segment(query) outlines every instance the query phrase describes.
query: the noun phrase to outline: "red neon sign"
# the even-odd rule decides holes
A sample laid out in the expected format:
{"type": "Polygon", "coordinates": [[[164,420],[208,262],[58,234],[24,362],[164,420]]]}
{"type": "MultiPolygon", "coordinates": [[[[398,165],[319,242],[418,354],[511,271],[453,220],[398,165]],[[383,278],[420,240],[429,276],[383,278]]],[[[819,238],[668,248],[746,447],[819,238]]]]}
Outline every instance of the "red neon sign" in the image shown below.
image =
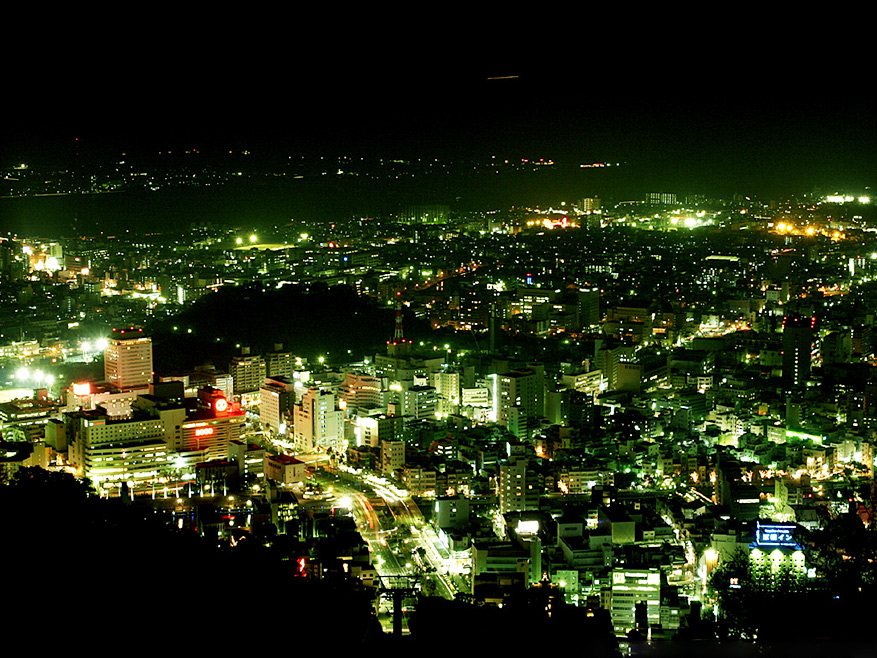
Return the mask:
{"type": "Polygon", "coordinates": [[[196,429],[194,434],[196,437],[205,436],[210,436],[214,434],[216,428],[210,427],[200,428],[196,429]]]}

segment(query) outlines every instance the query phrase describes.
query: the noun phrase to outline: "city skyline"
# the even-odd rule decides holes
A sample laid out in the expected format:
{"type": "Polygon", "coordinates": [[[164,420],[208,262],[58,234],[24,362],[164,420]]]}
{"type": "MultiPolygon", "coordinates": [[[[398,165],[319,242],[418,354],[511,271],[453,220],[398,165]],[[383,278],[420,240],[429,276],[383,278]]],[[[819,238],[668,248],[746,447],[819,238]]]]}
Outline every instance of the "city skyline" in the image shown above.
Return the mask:
{"type": "Polygon", "coordinates": [[[127,646],[147,622],[154,631],[134,652],[299,648],[388,652],[446,649],[485,655],[571,650],[590,655],[865,655],[877,582],[877,204],[873,199],[877,122],[855,30],[807,29],[797,17],[766,21],[738,6],[712,24],[667,12],[593,10],[584,22],[557,15],[552,31],[541,32],[508,7],[482,32],[436,34],[437,20],[372,33],[364,20],[352,39],[344,23],[243,12],[241,19],[125,8],[100,30],[78,14],[61,30],[53,23],[12,55],[0,135],[0,506],[9,519],[2,564],[28,564],[7,579],[12,628],[70,646],[98,631],[104,646],[127,646]],[[263,641],[220,623],[228,605],[253,606],[256,626],[287,631],[263,641]],[[154,614],[170,604],[176,612],[169,626],[154,614]],[[63,615],[46,617],[47,591],[63,615]]]}

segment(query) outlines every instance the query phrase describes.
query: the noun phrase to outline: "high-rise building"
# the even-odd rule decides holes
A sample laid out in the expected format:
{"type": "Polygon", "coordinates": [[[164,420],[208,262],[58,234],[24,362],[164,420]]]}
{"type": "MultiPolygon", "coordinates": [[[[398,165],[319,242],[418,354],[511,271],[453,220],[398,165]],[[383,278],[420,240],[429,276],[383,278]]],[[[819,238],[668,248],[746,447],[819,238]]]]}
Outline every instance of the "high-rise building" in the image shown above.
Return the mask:
{"type": "Polygon", "coordinates": [[[219,390],[207,387],[198,391],[198,402],[195,408],[187,410],[185,419],[178,426],[174,424],[173,443],[168,445],[177,453],[176,458],[179,464],[188,465],[203,461],[228,459],[230,443],[241,439],[245,428],[245,413],[237,403],[230,403],[219,390]]]}
{"type": "Polygon", "coordinates": [[[260,420],[263,425],[267,425],[275,432],[285,434],[286,429],[287,415],[291,411],[295,396],[293,382],[283,376],[273,378],[266,378],[264,383],[260,389],[260,420]]]}
{"type": "Polygon", "coordinates": [[[151,338],[143,336],[143,329],[124,329],[114,331],[104,352],[104,369],[105,381],[120,390],[128,390],[138,388],[146,388],[153,381],[153,366],[152,343],[151,338]]]}
{"type": "Polygon", "coordinates": [[[267,366],[264,358],[259,355],[251,355],[248,348],[244,348],[242,354],[232,359],[229,364],[229,373],[232,377],[234,394],[251,393],[259,390],[263,383],[267,372],[267,366]]]}
{"type": "Polygon", "coordinates": [[[283,350],[283,344],[275,344],[274,351],[266,353],[266,377],[285,377],[291,379],[295,368],[295,358],[291,352],[283,350]]]}
{"type": "Polygon", "coordinates": [[[506,427],[511,433],[520,438],[528,436],[529,430],[529,420],[544,417],[544,373],[538,368],[528,368],[528,369],[493,375],[493,405],[497,423],[506,427]]]}
{"type": "Polygon", "coordinates": [[[401,435],[404,427],[404,418],[400,416],[387,415],[382,413],[376,413],[372,415],[360,415],[355,418],[354,433],[357,446],[366,446],[378,448],[382,441],[392,439],[401,435]]]}
{"type": "Polygon", "coordinates": [[[499,465],[499,485],[498,489],[500,513],[529,511],[538,509],[541,489],[537,482],[534,474],[528,470],[529,461],[526,457],[519,455],[511,455],[508,460],[499,465]]]}
{"type": "Polygon", "coordinates": [[[783,324],[783,366],[783,379],[789,384],[797,386],[803,384],[810,376],[811,354],[815,324],[815,317],[805,317],[797,315],[792,315],[784,317],[783,324]]]}
{"type": "Polygon", "coordinates": [[[344,424],[344,412],[336,408],[335,394],[316,388],[311,388],[303,394],[301,402],[293,406],[293,437],[296,448],[299,452],[309,452],[315,449],[327,450],[331,448],[337,452],[343,452],[345,447],[344,424]]]}
{"type": "Polygon", "coordinates": [[[381,469],[383,473],[392,475],[397,469],[401,469],[405,464],[405,442],[401,440],[385,440],[381,440],[381,469]]]}
{"type": "Polygon", "coordinates": [[[600,310],[600,292],[598,288],[591,290],[580,290],[577,295],[576,313],[579,327],[587,327],[597,325],[601,321],[600,310]]]}

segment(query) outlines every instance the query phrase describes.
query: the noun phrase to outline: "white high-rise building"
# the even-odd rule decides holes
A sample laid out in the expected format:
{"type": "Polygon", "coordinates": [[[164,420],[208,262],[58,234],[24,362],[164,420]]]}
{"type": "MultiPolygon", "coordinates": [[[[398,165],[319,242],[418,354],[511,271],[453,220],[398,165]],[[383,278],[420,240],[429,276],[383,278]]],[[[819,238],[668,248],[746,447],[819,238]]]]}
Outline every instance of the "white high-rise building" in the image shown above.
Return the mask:
{"type": "Polygon", "coordinates": [[[520,438],[528,436],[528,419],[540,418],[544,416],[544,375],[540,370],[534,369],[521,370],[490,376],[493,380],[493,410],[497,423],[506,427],[511,433],[520,438]]]}
{"type": "Polygon", "coordinates": [[[126,390],[138,388],[146,388],[153,381],[153,359],[151,338],[143,336],[142,329],[130,329],[115,332],[104,352],[104,367],[105,381],[120,390],[126,390]]]}
{"type": "Polygon", "coordinates": [[[337,409],[335,395],[317,388],[311,388],[303,394],[301,402],[293,406],[293,437],[296,448],[299,452],[309,452],[318,448],[324,450],[331,448],[338,452],[345,452],[344,414],[342,410],[337,409]]]}

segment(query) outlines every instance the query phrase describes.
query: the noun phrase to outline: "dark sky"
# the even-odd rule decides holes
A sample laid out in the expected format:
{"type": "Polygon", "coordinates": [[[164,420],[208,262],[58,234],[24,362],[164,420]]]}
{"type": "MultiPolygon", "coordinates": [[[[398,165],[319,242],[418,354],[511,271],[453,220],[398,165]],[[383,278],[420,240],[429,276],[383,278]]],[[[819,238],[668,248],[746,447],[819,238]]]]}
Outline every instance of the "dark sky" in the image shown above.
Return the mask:
{"type": "Polygon", "coordinates": [[[68,148],[74,136],[96,150],[247,147],[256,149],[417,157],[496,154],[505,157],[543,157],[570,162],[601,160],[634,162],[638,174],[668,185],[744,187],[754,184],[807,191],[814,185],[870,185],[877,162],[874,80],[864,53],[864,37],[853,28],[784,19],[768,24],[762,16],[715,17],[701,24],[667,15],[644,16],[636,23],[622,12],[611,16],[604,11],[587,19],[560,16],[550,30],[540,30],[527,16],[508,16],[483,31],[456,27],[418,22],[374,32],[355,24],[274,16],[174,17],[164,14],[131,15],[108,30],[77,21],[35,34],[5,73],[0,165],[17,158],[45,157],[68,148]]]}

